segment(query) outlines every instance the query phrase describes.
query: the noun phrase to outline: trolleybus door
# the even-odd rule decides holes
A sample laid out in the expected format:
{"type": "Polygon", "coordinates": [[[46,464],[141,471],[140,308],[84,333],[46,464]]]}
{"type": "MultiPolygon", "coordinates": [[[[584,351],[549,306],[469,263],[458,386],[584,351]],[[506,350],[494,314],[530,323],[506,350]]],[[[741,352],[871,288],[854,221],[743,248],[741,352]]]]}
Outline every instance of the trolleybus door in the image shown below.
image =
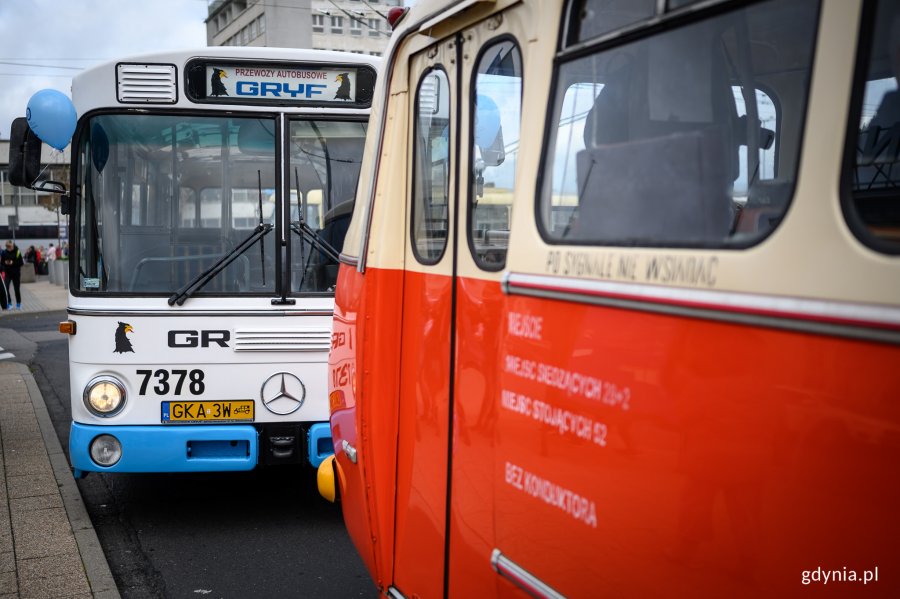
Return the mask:
{"type": "Polygon", "coordinates": [[[511,442],[519,451],[529,451],[534,441],[518,429],[500,429],[502,390],[498,374],[502,369],[506,298],[501,287],[510,239],[514,197],[529,189],[519,173],[535,172],[519,166],[519,155],[523,89],[529,86],[523,79],[523,53],[539,26],[533,7],[522,2],[461,31],[459,137],[458,179],[454,310],[453,395],[450,419],[452,449],[451,453],[448,527],[447,594],[452,597],[481,596],[489,589],[499,597],[516,592],[514,586],[496,574],[490,561],[496,548],[515,551],[530,525],[521,526],[522,516],[529,519],[528,505],[515,496],[501,505],[496,499],[506,490],[496,487],[504,478],[504,450],[511,442]]]}
{"type": "Polygon", "coordinates": [[[526,8],[519,6],[494,16],[424,49],[410,63],[410,185],[403,304],[395,536],[394,584],[400,592],[422,596],[464,596],[477,594],[499,582],[489,562],[496,543],[490,518],[495,466],[492,458],[499,391],[490,373],[497,368],[503,296],[500,285],[508,240],[521,115],[522,57],[514,32],[522,28],[526,8]]]}
{"type": "Polygon", "coordinates": [[[455,138],[457,99],[457,41],[453,37],[437,42],[412,57],[410,68],[410,152],[407,158],[413,166],[407,208],[408,232],[405,253],[401,354],[398,451],[396,497],[394,584],[402,592],[428,597],[442,595],[446,518],[448,445],[451,387],[452,314],[456,182],[453,176],[457,150],[455,138]]]}

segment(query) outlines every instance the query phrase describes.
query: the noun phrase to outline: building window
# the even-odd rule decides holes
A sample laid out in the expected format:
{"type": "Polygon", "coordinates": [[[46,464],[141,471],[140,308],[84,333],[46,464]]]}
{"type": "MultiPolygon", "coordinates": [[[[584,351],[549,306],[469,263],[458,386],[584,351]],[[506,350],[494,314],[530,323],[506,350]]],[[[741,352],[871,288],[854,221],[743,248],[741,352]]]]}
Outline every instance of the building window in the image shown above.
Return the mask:
{"type": "Polygon", "coordinates": [[[312,15],[312,31],[315,33],[324,33],[324,15],[312,15]]]}
{"type": "Polygon", "coordinates": [[[362,24],[360,20],[356,19],[350,19],[350,31],[351,35],[355,36],[359,36],[362,34],[361,27],[362,24]]]}
{"type": "Polygon", "coordinates": [[[265,14],[262,15],[257,18],[258,23],[258,27],[260,35],[264,34],[266,30],[265,14]]]}
{"type": "Polygon", "coordinates": [[[331,32],[337,34],[343,33],[343,17],[331,16],[331,32]]]}
{"type": "Polygon", "coordinates": [[[249,41],[249,36],[248,27],[244,27],[240,32],[240,41],[241,45],[246,45],[249,41]]]}
{"type": "Polygon", "coordinates": [[[377,18],[368,18],[368,28],[369,30],[368,35],[371,37],[378,37],[380,33],[381,25],[381,20],[377,18]]]}
{"type": "Polygon", "coordinates": [[[249,34],[251,40],[255,39],[259,35],[258,28],[258,24],[257,20],[252,20],[249,26],[250,33],[249,34]]]}

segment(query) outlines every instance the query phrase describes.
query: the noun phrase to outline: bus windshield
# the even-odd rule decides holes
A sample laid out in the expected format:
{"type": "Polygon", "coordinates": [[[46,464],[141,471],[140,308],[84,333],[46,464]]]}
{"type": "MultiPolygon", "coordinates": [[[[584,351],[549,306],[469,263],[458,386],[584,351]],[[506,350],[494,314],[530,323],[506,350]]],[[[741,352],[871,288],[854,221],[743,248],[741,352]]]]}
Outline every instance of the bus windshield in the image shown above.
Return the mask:
{"type": "Polygon", "coordinates": [[[280,144],[275,115],[265,117],[129,114],[100,114],[89,119],[78,149],[77,190],[74,222],[77,238],[74,253],[79,274],[72,286],[74,291],[93,294],[171,295],[222,259],[240,253],[193,295],[272,295],[291,276],[290,293],[328,293],[337,267],[329,253],[312,250],[317,244],[299,236],[286,241],[294,246],[283,276],[276,272],[276,234],[262,235],[250,246],[243,245],[258,227],[274,228],[283,214],[285,232],[303,215],[312,235],[324,238],[340,252],[345,228],[336,235],[330,217],[336,204],[353,195],[365,136],[365,123],[299,120],[291,122],[292,139],[290,192],[276,195],[276,148],[280,144]],[[279,196],[291,204],[285,209],[278,205],[279,196]]]}

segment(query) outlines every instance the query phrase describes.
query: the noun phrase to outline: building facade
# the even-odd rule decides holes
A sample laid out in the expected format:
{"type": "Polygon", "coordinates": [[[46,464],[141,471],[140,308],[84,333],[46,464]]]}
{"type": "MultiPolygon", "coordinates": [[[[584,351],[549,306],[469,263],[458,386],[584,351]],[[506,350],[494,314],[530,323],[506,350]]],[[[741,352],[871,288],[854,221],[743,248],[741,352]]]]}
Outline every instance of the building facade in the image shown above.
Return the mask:
{"type": "Polygon", "coordinates": [[[261,46],[324,49],[382,56],[391,33],[386,20],[388,9],[403,4],[401,0],[215,0],[210,4],[207,21],[207,45],[261,46]]]}
{"type": "MultiPolygon", "coordinates": [[[[0,239],[8,239],[13,237],[13,232],[9,227],[9,217],[14,216],[18,224],[16,238],[31,239],[57,239],[59,235],[57,229],[59,216],[57,210],[59,196],[55,194],[40,193],[30,189],[12,186],[9,182],[9,140],[0,140],[0,239]]],[[[43,143],[41,161],[42,178],[62,182],[68,187],[70,182],[69,178],[71,153],[69,145],[63,152],[54,151],[43,143]]]]}

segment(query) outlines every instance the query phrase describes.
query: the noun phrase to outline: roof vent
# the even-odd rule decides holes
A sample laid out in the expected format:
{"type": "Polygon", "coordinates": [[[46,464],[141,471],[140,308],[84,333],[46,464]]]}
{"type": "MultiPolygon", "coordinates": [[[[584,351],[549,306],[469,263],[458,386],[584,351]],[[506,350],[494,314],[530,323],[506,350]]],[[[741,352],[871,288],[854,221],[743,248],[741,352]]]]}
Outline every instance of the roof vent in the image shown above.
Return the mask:
{"type": "Polygon", "coordinates": [[[117,69],[117,91],[118,101],[122,103],[177,103],[176,65],[160,64],[118,64],[117,69]]]}

